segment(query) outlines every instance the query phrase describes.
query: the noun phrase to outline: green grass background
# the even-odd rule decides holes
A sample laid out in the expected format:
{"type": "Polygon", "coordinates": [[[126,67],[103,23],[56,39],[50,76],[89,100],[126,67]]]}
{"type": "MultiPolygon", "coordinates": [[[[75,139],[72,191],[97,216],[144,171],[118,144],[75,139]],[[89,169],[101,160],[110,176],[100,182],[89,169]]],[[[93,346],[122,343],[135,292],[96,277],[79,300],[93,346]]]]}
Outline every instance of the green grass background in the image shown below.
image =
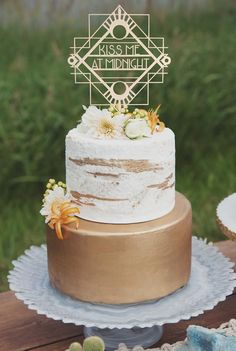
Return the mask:
{"type": "MultiPolygon", "coordinates": [[[[65,180],[64,156],[64,143],[66,133],[75,126],[81,115],[81,105],[88,101],[88,89],[74,84],[66,61],[73,36],[78,35],[78,28],[60,25],[52,25],[46,29],[23,26],[19,24],[0,27],[0,181],[1,190],[0,203],[1,208],[0,223],[0,290],[7,289],[7,273],[11,265],[11,261],[32,244],[44,243],[44,224],[39,212],[44,184],[49,177],[65,180]]],[[[177,161],[177,189],[185,194],[192,202],[193,212],[193,234],[215,241],[225,239],[215,224],[215,210],[218,202],[227,195],[236,191],[236,163],[235,156],[236,106],[235,102],[236,90],[235,78],[236,70],[235,50],[236,27],[236,8],[233,2],[218,2],[203,11],[195,11],[188,13],[152,14],[152,33],[165,36],[172,62],[164,84],[152,87],[150,100],[152,105],[162,104],[161,115],[167,126],[173,129],[176,135],[177,161]]]]}

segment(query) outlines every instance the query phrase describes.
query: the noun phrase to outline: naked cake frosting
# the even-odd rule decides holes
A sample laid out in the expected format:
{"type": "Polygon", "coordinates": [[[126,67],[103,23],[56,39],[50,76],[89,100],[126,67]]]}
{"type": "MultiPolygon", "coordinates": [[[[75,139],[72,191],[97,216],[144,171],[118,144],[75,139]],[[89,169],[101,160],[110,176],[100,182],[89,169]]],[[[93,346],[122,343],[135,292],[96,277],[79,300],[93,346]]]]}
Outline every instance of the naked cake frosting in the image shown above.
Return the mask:
{"type": "Polygon", "coordinates": [[[153,134],[146,118],[149,112],[137,110],[135,115],[127,113],[113,116],[109,110],[102,111],[95,107],[90,107],[83,115],[81,124],[69,132],[66,138],[66,181],[68,189],[75,202],[80,206],[80,217],[88,220],[106,223],[134,223],[147,221],[159,218],[167,214],[174,208],[175,202],[175,135],[169,128],[165,128],[160,131],[156,129],[153,134]],[[107,129],[111,122],[110,133],[104,135],[99,131],[100,125],[107,122],[107,129]],[[101,116],[96,127],[94,121],[99,113],[101,116]],[[112,135],[112,119],[117,119],[114,124],[115,130],[112,135]],[[94,124],[85,123],[90,118],[94,124]],[[119,129],[122,124],[127,127],[119,129]],[[140,115],[145,117],[136,117],[140,115]]]}

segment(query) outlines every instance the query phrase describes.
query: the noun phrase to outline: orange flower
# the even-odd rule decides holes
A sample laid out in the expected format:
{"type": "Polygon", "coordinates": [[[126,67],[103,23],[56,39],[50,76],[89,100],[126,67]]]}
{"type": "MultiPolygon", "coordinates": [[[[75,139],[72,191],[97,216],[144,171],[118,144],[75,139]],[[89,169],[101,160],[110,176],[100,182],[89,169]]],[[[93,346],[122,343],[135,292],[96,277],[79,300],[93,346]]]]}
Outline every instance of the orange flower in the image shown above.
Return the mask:
{"type": "Polygon", "coordinates": [[[156,129],[157,126],[159,126],[158,131],[160,132],[165,128],[165,124],[164,123],[160,121],[159,116],[157,113],[161,105],[159,104],[156,109],[155,111],[151,110],[148,111],[148,122],[151,129],[151,133],[153,134],[156,129]]]}
{"type": "Polygon", "coordinates": [[[159,132],[161,132],[165,127],[165,126],[164,122],[163,122],[159,120],[157,124],[159,126],[157,130],[159,132]]]}
{"type": "Polygon", "coordinates": [[[51,218],[48,224],[50,228],[55,230],[57,235],[58,239],[63,240],[64,238],[62,232],[62,230],[61,225],[75,222],[76,223],[76,227],[78,227],[79,223],[79,219],[74,215],[80,213],[80,209],[76,207],[72,207],[72,205],[70,201],[61,203],[56,201],[52,203],[51,210],[51,218]]]}

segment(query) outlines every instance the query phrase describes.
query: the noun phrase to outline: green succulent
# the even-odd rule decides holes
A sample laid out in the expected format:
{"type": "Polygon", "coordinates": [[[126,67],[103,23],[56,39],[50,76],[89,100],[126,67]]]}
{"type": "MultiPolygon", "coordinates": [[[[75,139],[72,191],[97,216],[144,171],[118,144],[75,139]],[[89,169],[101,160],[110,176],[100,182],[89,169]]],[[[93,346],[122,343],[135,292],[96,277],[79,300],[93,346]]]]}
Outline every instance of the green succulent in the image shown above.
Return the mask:
{"type": "Polygon", "coordinates": [[[73,342],[69,347],[68,351],[82,351],[83,349],[80,343],[76,342],[73,342]]]}
{"type": "Polygon", "coordinates": [[[105,345],[103,341],[100,337],[94,336],[90,336],[92,337],[89,337],[84,340],[83,347],[82,347],[80,343],[76,342],[73,342],[66,351],[105,351],[105,345]]]}
{"type": "Polygon", "coordinates": [[[83,345],[83,351],[104,351],[105,349],[105,345],[102,339],[96,336],[92,336],[85,339],[83,345]]]}

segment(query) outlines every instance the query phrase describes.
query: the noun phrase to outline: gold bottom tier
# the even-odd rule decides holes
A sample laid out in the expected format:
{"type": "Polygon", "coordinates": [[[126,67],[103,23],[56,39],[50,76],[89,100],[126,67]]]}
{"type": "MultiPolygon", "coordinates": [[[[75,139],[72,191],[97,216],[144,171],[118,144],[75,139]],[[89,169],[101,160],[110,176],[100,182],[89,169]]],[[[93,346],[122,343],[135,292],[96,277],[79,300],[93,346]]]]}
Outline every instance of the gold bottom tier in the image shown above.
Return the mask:
{"type": "Polygon", "coordinates": [[[80,300],[99,303],[114,304],[133,303],[160,298],[173,292],[186,284],[189,278],[191,267],[191,250],[192,216],[190,203],[181,193],[176,193],[176,204],[174,209],[167,215],[159,219],[147,222],[135,224],[102,224],[81,219],[78,230],[73,224],[63,227],[63,232],[68,238],[62,241],[57,238],[55,232],[48,227],[47,237],[48,257],[48,267],[50,279],[53,285],[64,293],[80,300]]]}

